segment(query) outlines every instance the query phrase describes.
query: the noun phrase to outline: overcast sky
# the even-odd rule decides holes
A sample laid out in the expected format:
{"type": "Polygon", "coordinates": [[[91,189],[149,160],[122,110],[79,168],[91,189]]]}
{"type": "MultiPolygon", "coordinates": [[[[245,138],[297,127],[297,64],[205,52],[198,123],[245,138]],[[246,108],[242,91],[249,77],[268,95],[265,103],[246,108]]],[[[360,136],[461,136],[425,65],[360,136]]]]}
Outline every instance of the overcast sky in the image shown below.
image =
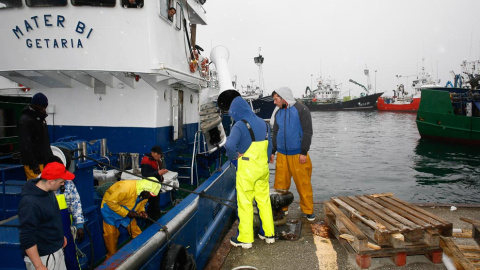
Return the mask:
{"type": "MultiPolygon", "coordinates": [[[[451,79],[450,70],[460,73],[460,65],[463,59],[471,61],[480,59],[480,0],[404,0],[400,1],[382,0],[340,0],[332,1],[310,0],[303,1],[265,0],[248,1],[230,0],[208,0],[204,6],[206,11],[208,25],[197,27],[197,43],[209,54],[210,50],[217,45],[225,45],[230,51],[230,71],[232,76],[237,75],[238,85],[247,85],[252,78],[258,83],[258,68],[253,61],[260,47],[265,60],[263,67],[265,86],[267,93],[281,86],[289,86],[298,98],[312,82],[315,87],[318,76],[335,79],[337,84],[342,83],[342,92],[348,94],[349,88],[355,96],[362,92],[360,88],[347,81],[351,79],[366,85],[367,79],[363,72],[366,65],[370,69],[372,90],[374,91],[376,78],[377,92],[389,91],[390,96],[397,85],[397,75],[416,75],[422,65],[422,58],[425,58],[425,69],[444,84],[451,79]]],[[[407,78],[410,86],[415,76],[407,78]]],[[[406,85],[407,77],[399,80],[406,85]]]]}

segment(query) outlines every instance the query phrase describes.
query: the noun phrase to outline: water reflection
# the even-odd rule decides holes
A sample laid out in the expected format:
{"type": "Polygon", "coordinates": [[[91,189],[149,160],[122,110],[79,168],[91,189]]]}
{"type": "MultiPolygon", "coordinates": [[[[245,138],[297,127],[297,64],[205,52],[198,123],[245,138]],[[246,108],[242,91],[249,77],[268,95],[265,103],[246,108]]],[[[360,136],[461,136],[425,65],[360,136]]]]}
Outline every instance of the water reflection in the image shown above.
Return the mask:
{"type": "MultiPolygon", "coordinates": [[[[478,191],[480,187],[480,163],[478,149],[474,147],[463,145],[440,143],[419,139],[415,148],[414,167],[416,174],[414,175],[416,183],[420,186],[430,186],[434,189],[431,195],[438,199],[442,199],[453,202],[479,202],[478,191]]],[[[416,199],[422,199],[421,196],[416,199]]]]}

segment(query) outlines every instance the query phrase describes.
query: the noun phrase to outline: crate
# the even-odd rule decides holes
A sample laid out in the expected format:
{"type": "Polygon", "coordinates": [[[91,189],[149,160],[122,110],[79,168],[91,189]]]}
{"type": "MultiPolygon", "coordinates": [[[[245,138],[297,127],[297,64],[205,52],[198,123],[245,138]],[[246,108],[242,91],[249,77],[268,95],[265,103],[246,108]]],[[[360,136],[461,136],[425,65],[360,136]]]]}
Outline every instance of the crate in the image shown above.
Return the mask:
{"type": "Polygon", "coordinates": [[[472,224],[472,230],[468,231],[468,235],[452,235],[455,237],[469,238],[469,245],[462,244],[462,245],[456,243],[453,238],[447,237],[441,237],[441,241],[440,244],[446,254],[452,259],[455,266],[458,270],[480,270],[480,221],[465,219],[464,217],[459,219],[468,222],[472,224]]]}
{"type": "Polygon", "coordinates": [[[385,194],[364,195],[333,198],[329,201],[324,203],[324,208],[327,224],[340,242],[347,250],[356,255],[357,264],[362,268],[369,268],[372,257],[390,257],[398,267],[406,264],[406,255],[426,255],[433,263],[440,263],[442,259],[442,250],[440,246],[440,236],[452,236],[452,223],[444,220],[422,209],[401,200],[389,193],[385,194]]]}

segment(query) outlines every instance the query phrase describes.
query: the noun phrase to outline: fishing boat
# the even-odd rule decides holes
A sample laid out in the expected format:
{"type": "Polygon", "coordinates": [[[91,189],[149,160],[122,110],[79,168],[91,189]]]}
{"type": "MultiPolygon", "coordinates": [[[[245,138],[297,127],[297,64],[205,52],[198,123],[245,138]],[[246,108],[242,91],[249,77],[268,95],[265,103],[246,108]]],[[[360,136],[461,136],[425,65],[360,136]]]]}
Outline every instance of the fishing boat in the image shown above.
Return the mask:
{"type": "Polygon", "coordinates": [[[376,101],[383,93],[370,94],[371,87],[369,74],[369,70],[366,68],[364,72],[367,77],[368,85],[367,87],[351,79],[349,81],[354,84],[360,86],[365,92],[361,93],[360,97],[356,97],[352,98],[348,96],[340,99],[340,84],[337,85],[333,80],[318,80],[317,89],[313,90],[313,91],[307,86],[305,93],[301,99],[302,102],[308,107],[310,111],[329,111],[352,110],[374,110],[376,107],[376,101]]]}
{"type": "Polygon", "coordinates": [[[224,157],[220,148],[225,144],[229,118],[221,116],[215,102],[218,96],[233,88],[228,69],[229,50],[220,46],[213,48],[209,59],[201,54],[201,48],[195,42],[196,25],[207,25],[202,1],[185,1],[169,0],[149,1],[139,0],[131,5],[128,0],[70,1],[17,0],[0,3],[0,89],[1,134],[0,185],[0,257],[2,269],[24,269],[23,255],[20,249],[17,210],[21,189],[26,179],[18,155],[18,134],[16,127],[22,109],[28,104],[35,93],[42,92],[49,98],[47,123],[54,154],[60,156],[75,177],[74,181],[82,201],[86,235],[85,239],[77,244],[81,269],[169,269],[174,266],[203,268],[222,236],[233,220],[232,202],[235,198],[235,169],[224,157]],[[153,145],[162,146],[168,170],[177,171],[182,193],[165,190],[160,195],[161,216],[151,224],[142,223],[143,232],[131,241],[126,230],[121,231],[119,243],[123,247],[113,256],[105,262],[105,246],[102,234],[102,217],[100,210],[102,179],[93,179],[96,172],[108,175],[113,169],[115,177],[106,181],[117,181],[116,172],[127,170],[134,175],[139,155],[150,152],[153,145]],[[171,7],[176,8],[176,14],[170,17],[167,11],[171,7]]]}
{"type": "MultiPolygon", "coordinates": [[[[406,91],[404,84],[399,84],[397,90],[392,90],[395,94],[392,96],[382,96],[378,98],[377,105],[377,109],[380,111],[392,111],[415,112],[418,110],[420,103],[421,97],[421,93],[422,89],[436,87],[440,87],[440,80],[434,80],[429,73],[425,71],[424,65],[422,65],[422,70],[417,74],[417,78],[412,82],[412,92],[410,93],[406,91]]],[[[411,77],[413,76],[408,76],[396,75],[397,79],[404,77],[405,78],[411,77]]]]}
{"type": "Polygon", "coordinates": [[[474,69],[467,73],[469,80],[464,84],[469,88],[449,87],[444,87],[423,89],[421,95],[421,102],[417,114],[416,121],[418,130],[422,138],[465,144],[480,145],[480,89],[479,85],[480,77],[480,67],[479,70],[474,69]]]}

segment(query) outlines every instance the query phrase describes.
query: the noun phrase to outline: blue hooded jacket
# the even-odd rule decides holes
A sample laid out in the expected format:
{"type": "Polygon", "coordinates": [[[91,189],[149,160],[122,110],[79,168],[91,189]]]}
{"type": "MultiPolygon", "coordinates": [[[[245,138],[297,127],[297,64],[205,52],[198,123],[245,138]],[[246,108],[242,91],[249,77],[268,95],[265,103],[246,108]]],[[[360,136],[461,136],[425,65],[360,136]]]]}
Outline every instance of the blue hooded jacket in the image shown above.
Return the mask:
{"type": "Polygon", "coordinates": [[[244,119],[249,123],[254,134],[256,142],[265,140],[265,136],[268,128],[269,135],[268,136],[268,150],[267,155],[268,157],[272,150],[272,146],[270,134],[270,128],[264,120],[255,115],[247,102],[241,97],[236,97],[232,102],[229,110],[229,114],[236,122],[232,128],[225,146],[227,155],[229,159],[236,159],[238,156],[237,152],[242,154],[246,152],[250,146],[252,142],[248,129],[245,124],[240,120],[244,119]]]}

